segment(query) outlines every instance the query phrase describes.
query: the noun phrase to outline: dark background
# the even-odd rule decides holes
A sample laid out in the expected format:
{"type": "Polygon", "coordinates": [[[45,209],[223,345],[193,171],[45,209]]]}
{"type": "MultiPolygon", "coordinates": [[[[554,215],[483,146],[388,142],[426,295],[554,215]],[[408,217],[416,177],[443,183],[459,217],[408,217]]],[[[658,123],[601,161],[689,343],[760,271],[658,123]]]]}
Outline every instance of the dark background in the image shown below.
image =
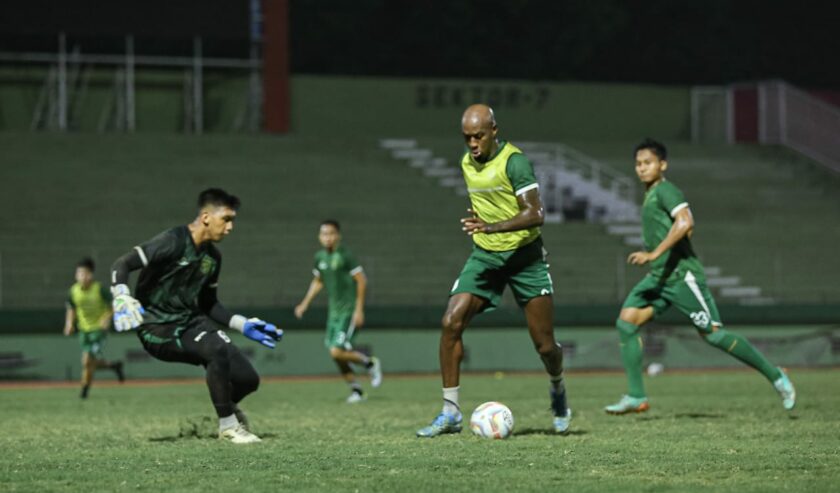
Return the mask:
{"type": "MultiPolygon", "coordinates": [[[[290,0],[291,66],[294,73],[325,74],[451,77],[712,84],[777,77],[813,88],[840,88],[840,36],[840,9],[835,2],[728,0],[557,0],[512,0],[403,2],[388,0],[290,0]]],[[[134,34],[137,54],[191,54],[193,35],[203,36],[205,56],[248,57],[248,0],[32,0],[3,2],[0,18],[0,49],[16,51],[55,51],[57,32],[66,31],[69,46],[79,44],[83,52],[122,52],[124,34],[134,34]]]]}

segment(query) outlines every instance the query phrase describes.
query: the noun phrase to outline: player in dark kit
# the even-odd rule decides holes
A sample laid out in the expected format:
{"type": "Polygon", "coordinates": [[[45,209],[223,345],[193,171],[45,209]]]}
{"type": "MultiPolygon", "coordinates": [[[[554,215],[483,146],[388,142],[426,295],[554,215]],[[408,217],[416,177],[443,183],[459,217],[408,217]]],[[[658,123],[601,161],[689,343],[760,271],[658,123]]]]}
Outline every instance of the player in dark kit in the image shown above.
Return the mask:
{"type": "Polygon", "coordinates": [[[259,375],[217,323],[243,333],[247,337],[273,349],[283,334],[282,330],[261,320],[232,314],[219,303],[216,295],[222,256],[214,245],[230,233],[241,201],[220,189],[207,189],[199,195],[197,216],[192,223],[165,231],[119,258],[112,267],[112,286],[115,329],[119,331],[135,329],[146,351],[159,360],[205,366],[210,396],[219,418],[219,438],[235,443],[253,443],[261,440],[249,431],[247,418],[238,406],[239,401],[259,387],[259,375]],[[130,271],[141,269],[133,297],[127,285],[130,271]]]}

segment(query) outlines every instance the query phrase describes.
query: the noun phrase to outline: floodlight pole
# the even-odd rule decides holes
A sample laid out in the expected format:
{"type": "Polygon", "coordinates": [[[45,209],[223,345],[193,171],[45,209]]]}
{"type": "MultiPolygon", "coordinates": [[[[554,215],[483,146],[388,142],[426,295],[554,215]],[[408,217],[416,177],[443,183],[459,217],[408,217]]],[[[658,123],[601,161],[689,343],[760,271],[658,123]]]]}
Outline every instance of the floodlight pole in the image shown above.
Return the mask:
{"type": "Polygon", "coordinates": [[[135,87],[134,66],[135,62],[134,57],[134,49],[133,36],[129,34],[126,38],[125,80],[125,91],[126,109],[125,113],[126,123],[126,130],[132,134],[135,130],[136,123],[135,110],[135,87]]]}
{"type": "Polygon", "coordinates": [[[62,31],[59,36],[58,71],[58,109],[57,120],[59,131],[66,131],[67,125],[67,74],[66,39],[65,35],[62,31]]]}
{"type": "Polygon", "coordinates": [[[203,131],[203,113],[202,74],[202,42],[200,36],[194,37],[193,78],[193,132],[200,135],[203,131]]]}

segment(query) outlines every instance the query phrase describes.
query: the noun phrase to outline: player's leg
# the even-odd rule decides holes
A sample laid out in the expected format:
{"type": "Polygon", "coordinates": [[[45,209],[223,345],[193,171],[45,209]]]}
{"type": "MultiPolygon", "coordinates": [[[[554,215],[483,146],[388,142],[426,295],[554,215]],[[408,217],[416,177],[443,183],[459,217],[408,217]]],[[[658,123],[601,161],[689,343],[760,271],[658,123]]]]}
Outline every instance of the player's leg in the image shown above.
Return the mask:
{"type": "Polygon", "coordinates": [[[524,310],[531,338],[549,376],[550,386],[550,403],[554,418],[554,430],[559,433],[566,433],[569,428],[572,414],[567,404],[565,385],[563,379],[563,354],[562,349],[555,339],[553,322],[554,310],[552,297],[554,290],[546,258],[547,253],[540,240],[535,242],[516,251],[507,261],[509,275],[507,281],[517,302],[524,310]]]}
{"type": "Polygon", "coordinates": [[[81,375],[81,390],[80,397],[85,400],[88,396],[92,383],[93,377],[98,365],[98,361],[101,356],[101,334],[97,331],[79,332],[81,349],[82,349],[81,365],[82,370],[81,375]]]}
{"type": "Polygon", "coordinates": [[[106,332],[102,330],[88,332],[91,342],[91,349],[90,356],[93,361],[93,366],[95,370],[102,369],[108,369],[114,371],[119,382],[123,382],[125,379],[122,361],[109,361],[104,356],[104,344],[106,336],[106,332]]]}
{"type": "Polygon", "coordinates": [[[462,334],[473,317],[484,310],[496,307],[501,299],[505,284],[505,280],[500,270],[504,267],[504,260],[501,255],[475,248],[451,289],[448,305],[441,322],[442,327],[439,348],[439,356],[443,389],[443,408],[431,424],[417,431],[417,437],[433,437],[445,433],[455,433],[461,430],[462,415],[460,411],[459,394],[460,364],[463,358],[463,349],[462,334]]]}
{"type": "Polygon", "coordinates": [[[138,331],[138,335],[145,349],[153,356],[163,361],[184,363],[204,366],[206,370],[206,380],[211,399],[220,422],[220,437],[235,443],[252,443],[260,440],[241,426],[235,414],[236,405],[233,399],[233,387],[231,383],[231,366],[228,347],[230,340],[224,332],[218,329],[206,318],[200,317],[190,321],[189,328],[178,327],[173,324],[155,325],[145,325],[138,331]]]}
{"type": "Polygon", "coordinates": [[[351,404],[361,402],[366,398],[361,385],[358,381],[354,372],[349,362],[344,359],[338,358],[333,354],[341,351],[336,348],[331,348],[330,351],[331,356],[336,364],[343,379],[350,389],[351,393],[346,399],[346,402],[351,404]]]}
{"type": "Polygon", "coordinates": [[[444,408],[454,412],[459,412],[457,391],[460,378],[460,366],[464,353],[462,336],[465,329],[474,316],[482,310],[486,303],[484,299],[469,293],[454,294],[450,299],[445,313],[442,319],[442,329],[439,347],[439,355],[443,388],[446,395],[446,389],[451,389],[453,394],[450,399],[444,398],[445,403],[444,408]]]}
{"type": "Polygon", "coordinates": [[[791,382],[782,370],[770,363],[764,355],[743,336],[725,329],[721,321],[715,301],[705,283],[689,271],[683,280],[675,285],[673,295],[673,303],[680,311],[688,316],[703,339],[709,344],[731,355],[740,361],[757,370],[772,384],[781,395],[785,409],[791,410],[795,404],[795,391],[791,382]]]}
{"type": "Polygon", "coordinates": [[[348,336],[352,336],[353,331],[352,320],[352,314],[346,313],[337,313],[332,311],[328,314],[327,329],[324,343],[331,357],[336,364],[343,379],[350,388],[351,392],[346,401],[350,403],[358,403],[364,399],[364,393],[360,384],[357,380],[350,363],[360,361],[349,342],[348,336]]]}
{"type": "MultiPolygon", "coordinates": [[[[369,373],[371,380],[371,385],[376,388],[380,386],[382,381],[382,374],[380,361],[377,357],[367,355],[352,348],[356,333],[352,313],[342,314],[330,314],[328,318],[328,332],[326,344],[333,359],[339,367],[343,376],[351,376],[355,383],[355,375],[352,371],[352,366],[348,375],[341,363],[358,365],[364,367],[369,373]]],[[[358,390],[361,397],[361,387],[357,385],[352,388],[358,390]]],[[[350,396],[355,401],[356,397],[350,396]]]]}
{"type": "Polygon", "coordinates": [[[616,323],[616,328],[619,335],[622,366],[624,367],[628,385],[628,391],[617,403],[606,406],[604,410],[610,414],[623,414],[633,412],[643,412],[649,410],[649,404],[643,382],[643,345],[641,335],[641,327],[652,319],[656,313],[660,313],[666,309],[668,304],[661,296],[661,285],[653,277],[645,276],[629,293],[623,305],[616,323]]]}
{"type": "Polygon", "coordinates": [[[259,388],[260,382],[260,378],[258,373],[251,363],[239,349],[231,343],[226,345],[230,364],[231,399],[236,405],[240,402],[248,395],[254,392],[259,388]]]}
{"type": "Polygon", "coordinates": [[[242,427],[250,432],[250,424],[246,414],[242,410],[238,404],[248,395],[256,391],[260,384],[260,379],[259,375],[250,362],[234,344],[229,344],[228,347],[231,366],[231,373],[232,399],[234,403],[234,414],[242,427]]]}
{"type": "MultiPolygon", "coordinates": [[[[238,396],[234,391],[234,361],[231,341],[225,332],[217,329],[207,320],[202,320],[182,333],[180,339],[185,352],[198,356],[203,360],[206,371],[206,381],[212,402],[219,419],[219,434],[220,438],[236,443],[251,443],[260,441],[258,437],[249,432],[239,421],[236,415],[237,404],[234,398],[238,396]]],[[[237,392],[246,394],[247,388],[239,388],[237,392]]]]}
{"type": "Polygon", "coordinates": [[[569,430],[571,418],[571,410],[567,404],[565,384],[563,378],[563,356],[562,347],[556,341],[554,335],[553,316],[554,312],[552,296],[545,295],[532,298],[524,307],[527,322],[530,336],[548,374],[550,382],[550,398],[551,408],[554,415],[554,427],[556,432],[565,433],[569,430]]]}
{"type": "Polygon", "coordinates": [[[95,361],[91,356],[90,352],[84,351],[81,358],[81,387],[80,398],[85,399],[88,397],[91,384],[92,384],[93,376],[95,369],[95,361]]]}
{"type": "Polygon", "coordinates": [[[459,391],[460,364],[463,358],[463,346],[462,335],[470,320],[484,308],[488,301],[469,293],[458,293],[451,296],[445,313],[442,320],[442,329],[439,348],[439,353],[442,381],[443,406],[441,411],[431,424],[417,431],[417,437],[432,437],[447,433],[456,433],[461,431],[462,414],[460,410],[459,391]]]}

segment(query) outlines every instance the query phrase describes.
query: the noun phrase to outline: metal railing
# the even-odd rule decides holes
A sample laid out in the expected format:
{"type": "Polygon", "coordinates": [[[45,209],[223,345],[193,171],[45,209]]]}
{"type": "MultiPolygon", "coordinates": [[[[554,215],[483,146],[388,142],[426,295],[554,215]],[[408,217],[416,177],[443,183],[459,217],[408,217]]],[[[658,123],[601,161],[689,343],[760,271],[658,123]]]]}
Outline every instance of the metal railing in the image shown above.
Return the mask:
{"type": "Polygon", "coordinates": [[[840,109],[782,81],[771,81],[758,84],[759,124],[759,141],[764,144],[779,144],[787,146],[819,162],[840,174],[840,109]]]}
{"type": "Polygon", "coordinates": [[[637,200],[637,181],[625,174],[619,172],[606,164],[563,144],[532,142],[524,142],[519,145],[537,166],[542,165],[561,168],[568,171],[576,173],[586,180],[613,194],[616,198],[629,204],[634,204],[637,200]]]}
{"type": "MultiPolygon", "coordinates": [[[[184,72],[186,132],[202,133],[204,125],[204,110],[203,74],[205,69],[230,69],[249,70],[251,75],[246,103],[236,118],[235,128],[258,131],[261,123],[261,90],[257,83],[262,69],[262,61],[253,49],[250,58],[244,59],[204,57],[202,53],[202,39],[198,37],[193,38],[193,57],[136,55],[133,36],[125,36],[125,54],[119,55],[81,53],[78,46],[68,53],[66,37],[63,33],[58,36],[58,49],[56,53],[16,52],[0,52],[0,62],[15,64],[47,64],[49,69],[32,118],[32,129],[45,128],[68,132],[70,120],[71,96],[82,71],[87,67],[95,65],[115,68],[114,88],[116,112],[113,125],[116,129],[131,132],[136,129],[136,114],[135,110],[136,90],[135,68],[140,67],[158,67],[181,68],[184,72]]],[[[105,130],[100,121],[99,130],[105,130]]]]}

